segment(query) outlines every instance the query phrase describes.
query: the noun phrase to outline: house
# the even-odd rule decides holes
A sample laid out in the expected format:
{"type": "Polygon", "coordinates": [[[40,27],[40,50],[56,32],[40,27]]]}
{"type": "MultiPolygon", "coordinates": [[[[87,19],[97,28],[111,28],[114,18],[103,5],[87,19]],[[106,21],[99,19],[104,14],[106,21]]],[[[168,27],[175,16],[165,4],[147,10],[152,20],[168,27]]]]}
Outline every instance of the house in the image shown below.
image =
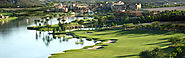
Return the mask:
{"type": "Polygon", "coordinates": [[[57,7],[54,8],[59,8],[57,9],[62,8],[63,8],[63,4],[61,3],[55,6],[57,7]]]}
{"type": "Polygon", "coordinates": [[[76,6],[76,8],[75,12],[88,12],[89,8],[89,6],[85,4],[81,4],[81,5],[76,6]]]}
{"type": "Polygon", "coordinates": [[[136,3],[135,5],[133,4],[128,4],[126,5],[126,9],[133,10],[137,10],[142,8],[142,7],[141,3],[136,3]]]}
{"type": "Polygon", "coordinates": [[[60,3],[61,4],[56,5],[55,7],[55,11],[62,12],[68,12],[69,10],[68,5],[60,3]]]}
{"type": "Polygon", "coordinates": [[[68,12],[68,7],[63,7],[62,10],[64,12],[68,12]]]}
{"type": "Polygon", "coordinates": [[[141,3],[136,3],[136,9],[141,9],[141,3]]]}
{"type": "Polygon", "coordinates": [[[111,9],[114,10],[122,10],[126,9],[125,3],[121,1],[117,2],[113,2],[111,6],[111,9]]]}
{"type": "Polygon", "coordinates": [[[113,2],[113,5],[124,5],[125,3],[121,1],[117,1],[119,2],[113,2]]]}

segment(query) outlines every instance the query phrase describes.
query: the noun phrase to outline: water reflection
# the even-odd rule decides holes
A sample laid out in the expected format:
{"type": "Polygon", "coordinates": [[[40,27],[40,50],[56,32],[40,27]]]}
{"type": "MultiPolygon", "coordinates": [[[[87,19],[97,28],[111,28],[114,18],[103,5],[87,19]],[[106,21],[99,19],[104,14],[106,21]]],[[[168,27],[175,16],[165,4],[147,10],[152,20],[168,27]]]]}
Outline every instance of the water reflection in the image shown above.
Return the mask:
{"type": "MultiPolygon", "coordinates": [[[[48,17],[44,18],[38,18],[35,20],[35,24],[34,27],[35,25],[38,26],[38,24],[41,25],[48,25],[46,24],[51,25],[58,24],[60,22],[66,23],[70,23],[71,21],[84,19],[84,17],[80,17],[70,16],[60,16],[62,17],[58,17],[46,18],[48,17]],[[61,20],[66,20],[64,22],[61,20]],[[59,18],[60,18],[60,19],[59,20],[59,18]]],[[[87,17],[87,19],[93,19],[93,17],[87,17]]]]}
{"type": "Polygon", "coordinates": [[[34,34],[36,34],[36,38],[34,39],[38,40],[42,40],[45,45],[48,46],[49,46],[50,42],[54,41],[52,40],[58,40],[61,44],[63,42],[67,42],[72,43],[68,41],[71,40],[75,41],[74,43],[78,45],[80,44],[75,43],[78,42],[82,42],[82,44],[79,45],[81,45],[85,44],[83,43],[88,41],[91,42],[89,41],[96,43],[98,43],[96,41],[92,40],[87,40],[84,38],[68,38],[73,36],[69,35],[66,35],[62,37],[56,37],[55,35],[51,35],[47,34],[48,32],[35,31],[37,32],[34,34]]]}
{"type": "MultiPolygon", "coordinates": [[[[27,26],[28,25],[32,23],[29,23],[34,21],[32,19],[28,20],[21,20],[23,19],[27,19],[25,17],[21,17],[16,20],[10,21],[8,21],[8,20],[0,22],[0,35],[5,36],[7,36],[13,32],[15,32],[15,30],[21,31],[23,29],[19,29],[19,27],[23,27],[22,28],[27,26]]],[[[1,37],[0,39],[2,39],[1,37]]],[[[25,29],[24,30],[25,32],[25,29]]]]}
{"type": "MultiPolygon", "coordinates": [[[[27,26],[34,26],[34,20],[38,20],[41,18],[39,17],[20,17],[19,19],[11,21],[8,21],[0,22],[0,54],[0,58],[47,58],[50,54],[65,51],[63,50],[78,49],[85,47],[83,46],[87,46],[96,45],[94,44],[98,43],[93,40],[89,41],[84,38],[80,39],[75,38],[69,39],[67,38],[72,36],[67,35],[64,37],[56,37],[53,35],[49,35],[48,32],[43,32],[32,30],[27,30],[27,26]],[[74,42],[83,42],[83,44],[77,44],[74,42]],[[29,52],[30,53],[25,53],[25,52],[29,52]]],[[[58,24],[57,18],[53,18],[52,24],[58,24]]],[[[66,19],[66,23],[68,21],[73,21],[74,19],[73,20],[70,16],[67,21],[66,19]]],[[[75,16],[74,18],[76,18],[75,16]]]]}

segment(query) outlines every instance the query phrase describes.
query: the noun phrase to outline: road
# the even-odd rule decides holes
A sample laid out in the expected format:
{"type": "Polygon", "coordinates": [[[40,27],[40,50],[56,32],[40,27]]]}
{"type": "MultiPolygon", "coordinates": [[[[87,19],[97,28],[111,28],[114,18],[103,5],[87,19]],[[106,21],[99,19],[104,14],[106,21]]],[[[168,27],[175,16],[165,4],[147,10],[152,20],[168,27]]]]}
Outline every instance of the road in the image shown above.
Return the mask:
{"type": "Polygon", "coordinates": [[[168,11],[175,10],[185,10],[185,6],[179,6],[177,7],[169,7],[157,8],[150,8],[144,9],[142,10],[154,11],[161,11],[170,10],[168,11]]]}

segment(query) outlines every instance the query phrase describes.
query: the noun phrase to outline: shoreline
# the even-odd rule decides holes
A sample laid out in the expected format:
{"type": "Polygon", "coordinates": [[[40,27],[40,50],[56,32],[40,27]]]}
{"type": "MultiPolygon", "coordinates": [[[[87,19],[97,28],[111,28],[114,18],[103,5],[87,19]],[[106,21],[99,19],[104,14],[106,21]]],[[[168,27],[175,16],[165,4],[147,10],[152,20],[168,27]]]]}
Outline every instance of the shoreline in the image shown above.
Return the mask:
{"type": "MultiPolygon", "coordinates": [[[[97,38],[91,38],[98,41],[102,41],[98,43],[97,43],[94,45],[90,46],[86,46],[82,48],[78,49],[72,49],[63,51],[58,53],[54,53],[50,54],[51,55],[47,58],[51,58],[51,57],[56,55],[59,54],[65,54],[67,52],[75,50],[95,50],[104,48],[104,46],[109,46],[105,44],[117,43],[115,42],[119,39],[106,39],[102,40],[97,38]]],[[[72,33],[72,35],[78,36],[77,37],[87,38],[86,39],[90,38],[91,37],[87,37],[86,35],[86,37],[78,35],[75,35],[75,32],[74,34],[73,32],[75,31],[72,31],[73,35],[72,33]]],[[[69,31],[68,33],[70,33],[69,31]]],[[[78,30],[77,29],[77,31],[78,31],[78,30]]]]}
{"type": "Polygon", "coordinates": [[[169,36],[163,36],[171,32],[159,30],[143,30],[137,29],[139,30],[129,30],[131,31],[125,30],[126,31],[120,30],[115,30],[93,31],[76,31],[72,32],[76,34],[73,35],[79,35],[79,37],[87,37],[87,39],[90,38],[92,39],[93,38],[97,40],[101,40],[102,42],[92,46],[88,46],[81,49],[75,50],[68,50],[64,52],[66,53],[58,53],[50,54],[52,55],[48,57],[51,58],[62,58],[60,57],[67,58],[77,57],[88,58],[94,58],[91,56],[96,56],[97,58],[108,57],[118,57],[130,55],[135,55],[133,56],[129,56],[134,58],[139,57],[139,53],[145,50],[151,50],[155,48],[156,47],[164,48],[170,46],[170,45],[159,46],[162,44],[169,44],[171,43],[169,42],[162,43],[158,45],[151,45],[149,44],[160,42],[166,41],[168,40],[163,38],[167,38],[173,35],[175,35],[175,33],[173,33],[169,36]],[[116,41],[116,42],[109,41],[111,40],[111,39],[116,41]],[[86,32],[93,32],[87,34],[86,32]],[[103,53],[104,53],[104,55],[100,55],[103,53]],[[67,55],[71,55],[72,56],[67,56],[67,55]],[[111,34],[114,33],[114,35],[111,34]],[[118,39],[120,41],[117,41],[118,39]],[[163,39],[165,40],[160,40],[163,39]],[[133,48],[136,47],[138,48],[133,48]],[[116,55],[118,56],[113,56],[116,55]],[[81,34],[83,35],[80,35],[81,34]],[[100,36],[97,36],[98,35],[100,36]],[[164,37],[161,37],[162,36],[164,37]],[[126,45],[128,46],[125,46],[126,45]]]}
{"type": "Polygon", "coordinates": [[[10,20],[15,20],[19,18],[17,17],[11,17],[7,19],[0,19],[0,22],[8,20],[12,21],[10,20]]]}
{"type": "MultiPolygon", "coordinates": [[[[54,53],[50,54],[51,55],[47,57],[50,58],[51,58],[51,57],[56,55],[59,54],[66,54],[64,53],[69,52],[75,50],[95,50],[104,48],[103,45],[98,45],[99,43],[96,44],[91,46],[86,46],[82,48],[78,49],[72,49],[63,51],[58,53],[54,53]],[[87,48],[86,49],[86,47],[87,47],[87,48]]],[[[108,41],[104,41],[106,42],[100,42],[101,44],[110,44],[112,42],[108,41]]],[[[104,45],[106,46],[108,45],[104,45]]]]}

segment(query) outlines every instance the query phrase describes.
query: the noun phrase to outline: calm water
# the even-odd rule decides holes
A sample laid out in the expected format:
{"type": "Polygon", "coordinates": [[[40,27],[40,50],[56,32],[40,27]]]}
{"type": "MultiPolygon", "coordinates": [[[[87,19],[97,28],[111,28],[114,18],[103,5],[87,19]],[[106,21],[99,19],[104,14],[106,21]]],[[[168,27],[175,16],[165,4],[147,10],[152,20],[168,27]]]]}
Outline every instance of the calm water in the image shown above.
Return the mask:
{"type": "MultiPolygon", "coordinates": [[[[28,19],[24,17],[22,18],[17,19],[19,20],[9,21],[0,22],[0,58],[46,58],[51,55],[50,54],[54,53],[58,53],[64,51],[64,50],[77,49],[83,48],[85,46],[90,46],[95,44],[96,42],[92,40],[93,41],[88,41],[85,39],[79,40],[81,39],[72,38],[74,39],[69,39],[67,40],[66,38],[71,36],[68,36],[60,38],[53,38],[53,35],[48,35],[48,33],[46,32],[41,32],[33,30],[27,30],[27,26],[30,26],[35,25],[34,22],[35,19],[39,19],[40,18],[35,18],[33,17],[28,19]],[[76,44],[74,43],[79,42],[82,41],[85,43],[81,44],[76,44]]],[[[52,21],[53,23],[51,24],[57,24],[58,22],[55,17],[52,21]]],[[[76,18],[69,17],[67,21],[67,22],[75,19],[76,18]]]]}

